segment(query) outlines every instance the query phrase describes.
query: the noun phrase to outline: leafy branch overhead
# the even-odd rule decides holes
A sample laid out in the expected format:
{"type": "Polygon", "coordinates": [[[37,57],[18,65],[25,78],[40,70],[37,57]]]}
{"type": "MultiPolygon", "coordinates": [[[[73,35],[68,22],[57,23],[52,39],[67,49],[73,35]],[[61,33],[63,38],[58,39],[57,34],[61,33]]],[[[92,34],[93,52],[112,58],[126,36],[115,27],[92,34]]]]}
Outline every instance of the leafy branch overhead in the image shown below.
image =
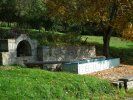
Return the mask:
{"type": "MultiPolygon", "coordinates": [[[[68,22],[69,23],[82,23],[93,22],[97,22],[100,26],[102,21],[106,26],[108,25],[113,27],[113,29],[119,29],[119,30],[121,33],[126,26],[126,24],[130,22],[131,24],[133,21],[133,10],[132,12],[133,6],[133,1],[131,0],[68,0],[47,0],[46,2],[47,8],[48,6],[49,15],[53,17],[53,16],[57,18],[62,19],[68,22]]],[[[105,28],[104,29],[105,31],[105,28]]]]}

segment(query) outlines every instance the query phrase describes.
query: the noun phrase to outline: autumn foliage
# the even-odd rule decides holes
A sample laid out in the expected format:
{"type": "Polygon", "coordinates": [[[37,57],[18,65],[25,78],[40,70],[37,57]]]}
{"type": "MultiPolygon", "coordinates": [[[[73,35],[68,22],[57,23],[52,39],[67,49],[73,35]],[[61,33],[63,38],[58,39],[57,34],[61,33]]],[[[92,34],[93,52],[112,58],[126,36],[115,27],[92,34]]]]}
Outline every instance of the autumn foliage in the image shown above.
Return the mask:
{"type": "Polygon", "coordinates": [[[132,23],[128,23],[127,26],[122,33],[123,38],[133,41],[133,27],[132,23]]]}

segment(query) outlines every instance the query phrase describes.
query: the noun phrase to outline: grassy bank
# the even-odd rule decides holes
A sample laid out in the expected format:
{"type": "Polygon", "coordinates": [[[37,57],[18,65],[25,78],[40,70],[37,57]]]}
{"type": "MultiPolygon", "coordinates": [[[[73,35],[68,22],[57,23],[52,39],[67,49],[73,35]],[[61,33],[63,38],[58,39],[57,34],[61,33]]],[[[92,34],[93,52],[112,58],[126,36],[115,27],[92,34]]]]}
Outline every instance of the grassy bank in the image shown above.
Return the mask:
{"type": "Polygon", "coordinates": [[[0,99],[3,100],[7,99],[14,100],[24,100],[22,99],[29,100],[43,100],[41,99],[48,100],[69,100],[86,99],[93,98],[93,100],[100,100],[100,98],[105,98],[102,100],[112,100],[112,98],[114,98],[113,100],[121,100],[121,97],[123,97],[123,94],[118,94],[121,92],[114,90],[108,81],[100,79],[99,79],[95,77],[82,76],[73,74],[57,72],[50,72],[42,70],[36,69],[18,68],[10,67],[4,66],[6,67],[0,67],[0,99]]]}

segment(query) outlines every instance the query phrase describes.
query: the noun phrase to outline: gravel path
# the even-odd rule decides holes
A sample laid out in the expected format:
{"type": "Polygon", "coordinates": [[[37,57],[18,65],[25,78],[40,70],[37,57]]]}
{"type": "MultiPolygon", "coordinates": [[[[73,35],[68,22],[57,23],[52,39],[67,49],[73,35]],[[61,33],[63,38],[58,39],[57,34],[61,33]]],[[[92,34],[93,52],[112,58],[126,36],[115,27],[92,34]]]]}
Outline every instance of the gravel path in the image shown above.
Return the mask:
{"type": "Polygon", "coordinates": [[[128,76],[133,76],[133,65],[120,65],[119,67],[106,70],[93,73],[87,75],[89,75],[96,76],[100,78],[107,79],[111,81],[114,81],[119,79],[120,78],[128,76]]]}

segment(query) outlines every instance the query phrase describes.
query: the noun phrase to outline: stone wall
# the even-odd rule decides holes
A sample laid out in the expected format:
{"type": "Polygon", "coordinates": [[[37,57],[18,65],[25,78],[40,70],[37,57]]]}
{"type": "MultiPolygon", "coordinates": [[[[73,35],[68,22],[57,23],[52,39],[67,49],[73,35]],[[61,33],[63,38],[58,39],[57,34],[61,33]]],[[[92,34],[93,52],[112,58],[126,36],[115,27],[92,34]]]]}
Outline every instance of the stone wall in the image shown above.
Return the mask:
{"type": "Polygon", "coordinates": [[[95,46],[76,46],[60,47],[53,47],[43,46],[42,48],[38,48],[38,60],[47,61],[73,61],[85,58],[95,57],[96,55],[96,53],[95,46]]]}
{"type": "Polygon", "coordinates": [[[15,40],[13,39],[9,39],[5,40],[0,40],[1,41],[0,46],[1,49],[0,54],[1,52],[0,57],[0,61],[1,59],[0,64],[3,65],[15,64],[16,57],[15,44],[15,40]]]}
{"type": "MultiPolygon", "coordinates": [[[[64,47],[66,46],[62,47],[52,47],[45,46],[38,48],[38,54],[37,52],[38,56],[37,54],[38,58],[38,61],[75,61],[81,59],[93,57],[97,56],[96,55],[96,53],[95,46],[70,46],[64,47]]],[[[48,66],[46,67],[54,69],[61,66],[60,65],[60,64],[51,64],[47,65],[44,66],[48,66]]]]}

